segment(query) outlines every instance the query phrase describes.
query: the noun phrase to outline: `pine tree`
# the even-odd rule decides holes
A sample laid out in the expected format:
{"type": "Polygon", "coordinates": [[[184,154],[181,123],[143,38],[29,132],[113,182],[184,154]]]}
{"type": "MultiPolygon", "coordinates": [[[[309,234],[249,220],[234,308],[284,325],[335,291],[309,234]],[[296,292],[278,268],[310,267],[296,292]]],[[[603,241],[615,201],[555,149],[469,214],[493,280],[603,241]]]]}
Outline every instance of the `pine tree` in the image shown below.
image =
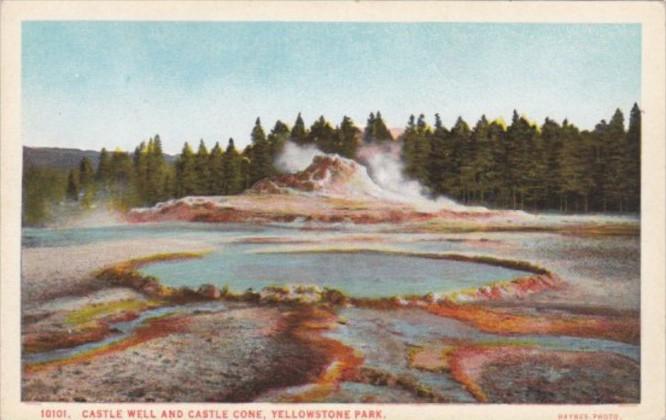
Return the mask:
{"type": "Polygon", "coordinates": [[[105,148],[102,148],[100,152],[99,160],[97,169],[96,174],[96,178],[97,182],[103,185],[107,185],[110,181],[111,175],[111,160],[109,154],[105,148]]]}
{"type": "Polygon", "coordinates": [[[78,174],[79,193],[82,193],[81,203],[81,207],[88,208],[92,206],[95,196],[95,172],[92,163],[89,158],[83,157],[80,162],[78,174]]]}
{"type": "Polygon", "coordinates": [[[373,142],[374,140],[375,118],[375,116],[373,112],[371,112],[367,120],[366,125],[364,129],[363,136],[363,142],[367,144],[373,142]]]}
{"type": "Polygon", "coordinates": [[[22,180],[22,224],[26,226],[42,226],[47,222],[53,220],[53,209],[60,204],[67,194],[68,178],[68,171],[64,171],[52,168],[35,166],[29,164],[24,169],[22,180]]]}
{"type": "Polygon", "coordinates": [[[374,121],[373,136],[375,141],[381,142],[393,140],[393,137],[386,125],[379,111],[377,111],[374,121]]]}
{"type": "Polygon", "coordinates": [[[488,129],[488,123],[484,115],[475,126],[474,130],[470,130],[468,126],[466,128],[466,134],[461,138],[460,149],[460,170],[459,174],[462,199],[465,203],[472,201],[479,193],[478,179],[479,175],[479,169],[476,165],[477,157],[477,136],[485,136],[488,129]]]}
{"type": "Polygon", "coordinates": [[[603,120],[597,125],[589,137],[589,142],[591,149],[591,161],[589,165],[589,171],[594,181],[594,193],[591,197],[591,207],[598,211],[624,211],[630,188],[626,171],[629,166],[628,146],[624,129],[624,116],[618,108],[609,123],[603,120]]]}
{"type": "Polygon", "coordinates": [[[270,147],[271,162],[275,161],[277,157],[283,150],[285,144],[290,138],[290,132],[289,128],[286,124],[279,120],[278,120],[271,131],[268,136],[269,147],[270,147]]]}
{"type": "Polygon", "coordinates": [[[224,194],[229,195],[237,194],[246,188],[243,171],[243,159],[237,151],[234,144],[234,140],[230,137],[223,159],[223,168],[224,190],[224,194]]]}
{"type": "Polygon", "coordinates": [[[150,206],[168,198],[167,189],[168,183],[166,179],[168,175],[168,169],[166,161],[163,154],[161,140],[157,133],[149,144],[147,151],[146,161],[147,168],[145,185],[146,187],[144,199],[150,206]]]}
{"type": "Polygon", "coordinates": [[[296,119],[293,127],[290,134],[290,141],[300,145],[306,144],[308,140],[305,125],[300,112],[299,112],[296,119]]]}
{"type": "Polygon", "coordinates": [[[66,195],[68,199],[74,201],[78,201],[79,195],[79,188],[78,175],[76,170],[73,169],[69,171],[67,180],[67,184],[66,195]]]}
{"type": "MultiPolygon", "coordinates": [[[[432,130],[425,121],[424,115],[420,113],[416,126],[416,136],[414,144],[413,158],[414,164],[414,169],[411,174],[415,178],[424,186],[428,185],[428,163],[431,151],[430,141],[430,137],[432,134],[432,130]]],[[[380,142],[391,140],[390,133],[388,134],[389,138],[382,134],[378,138],[380,142]]]]}
{"type": "Polygon", "coordinates": [[[641,171],[641,112],[636,102],[632,108],[630,113],[629,126],[626,136],[627,161],[626,165],[627,193],[627,210],[634,211],[640,211],[641,171]]]}
{"type": "Polygon", "coordinates": [[[211,193],[211,182],[209,170],[209,153],[203,139],[200,139],[199,147],[195,156],[194,157],[194,168],[196,175],[196,181],[194,195],[207,195],[211,193]]]}
{"type": "Polygon", "coordinates": [[[365,143],[378,142],[383,142],[393,140],[392,134],[390,132],[382,118],[381,114],[378,110],[377,113],[370,113],[364,132],[363,139],[365,143]]]}
{"type": "Polygon", "coordinates": [[[328,121],[321,115],[312,125],[309,131],[307,143],[316,145],[318,148],[326,153],[336,153],[336,135],[335,131],[328,121]]]}
{"type": "Polygon", "coordinates": [[[524,199],[527,192],[526,177],[528,154],[528,149],[527,145],[532,135],[528,121],[518,115],[517,111],[514,110],[511,124],[507,130],[505,151],[506,155],[506,167],[503,172],[504,178],[504,184],[510,197],[508,207],[515,209],[524,209],[525,200],[524,199]]]}
{"type": "Polygon", "coordinates": [[[591,198],[591,206],[596,210],[604,212],[608,211],[608,191],[610,187],[608,183],[608,156],[607,152],[608,144],[608,124],[605,120],[601,120],[595,127],[588,139],[590,145],[592,157],[589,168],[594,184],[594,194],[591,198]]]}
{"type": "Polygon", "coordinates": [[[494,128],[488,121],[484,114],[475,126],[472,133],[472,140],[475,146],[474,156],[471,160],[470,171],[470,187],[474,193],[474,200],[482,203],[486,202],[487,194],[493,191],[496,186],[498,173],[494,159],[495,155],[494,149],[495,145],[493,141],[492,132],[494,128]]]}
{"type": "Polygon", "coordinates": [[[523,190],[523,194],[521,197],[521,208],[538,209],[542,206],[545,201],[544,187],[545,177],[545,169],[544,150],[538,125],[526,120],[528,128],[527,134],[524,140],[523,152],[524,159],[522,168],[523,190]]]}
{"type": "Polygon", "coordinates": [[[133,170],[132,161],[128,153],[116,148],[112,154],[111,161],[111,178],[115,185],[124,188],[128,187],[129,183],[133,176],[133,170]]]}
{"type": "Polygon", "coordinates": [[[620,109],[617,109],[611,119],[608,126],[606,141],[606,159],[608,163],[607,172],[608,187],[607,192],[608,203],[613,210],[617,210],[621,212],[625,210],[629,187],[626,171],[629,162],[627,150],[626,135],[624,127],[624,116],[620,109]]]}
{"type": "Polygon", "coordinates": [[[224,184],[224,153],[221,148],[219,142],[216,142],[209,155],[208,166],[208,171],[210,182],[210,194],[215,195],[225,195],[224,184]]]}
{"type": "MultiPolygon", "coordinates": [[[[502,205],[502,177],[505,171],[506,157],[504,147],[506,143],[506,131],[507,127],[505,122],[500,119],[496,119],[489,125],[489,144],[491,149],[492,161],[491,165],[492,171],[486,174],[489,183],[488,190],[490,193],[489,203],[495,206],[506,206],[506,202],[502,205]]],[[[504,197],[509,197],[505,193],[504,197]]]]}
{"type": "MultiPolygon", "coordinates": [[[[419,167],[421,163],[418,159],[416,152],[416,144],[418,137],[416,126],[415,117],[412,113],[409,118],[403,134],[403,143],[401,151],[403,161],[405,165],[405,170],[404,168],[405,175],[411,178],[416,178],[420,171],[419,167]]],[[[366,135],[368,130],[368,126],[366,126],[366,135]]],[[[371,114],[373,120],[375,115],[371,114]]],[[[370,124],[370,118],[367,123],[370,124]]],[[[371,135],[369,138],[372,139],[371,135]]]]}
{"type": "Polygon", "coordinates": [[[242,184],[241,185],[241,191],[246,189],[252,186],[251,169],[251,161],[249,157],[251,153],[251,147],[246,147],[243,151],[240,156],[240,168],[242,184]]]}
{"type": "Polygon", "coordinates": [[[95,174],[91,161],[88,157],[83,157],[80,162],[79,169],[79,181],[81,186],[86,187],[94,182],[95,174]]]}
{"type": "Polygon", "coordinates": [[[338,149],[337,151],[341,156],[354,159],[359,146],[359,138],[361,131],[348,116],[344,116],[342,121],[337,131],[338,137],[338,149]]]}
{"type": "MultiPolygon", "coordinates": [[[[145,142],[142,142],[134,149],[133,160],[134,185],[142,205],[143,204],[149,204],[146,199],[148,187],[147,183],[148,179],[148,148],[145,142]]],[[[152,138],[148,141],[152,145],[153,140],[152,138]]]]}
{"type": "Polygon", "coordinates": [[[251,184],[253,184],[259,180],[268,177],[273,173],[270,147],[267,140],[259,118],[257,118],[251,134],[252,146],[250,157],[250,170],[249,175],[251,184]]]}
{"type": "MultiPolygon", "coordinates": [[[[439,114],[435,114],[435,123],[434,130],[430,138],[431,148],[427,163],[428,179],[428,186],[435,195],[440,195],[445,193],[444,180],[452,174],[450,172],[449,151],[447,143],[448,132],[443,125],[439,114]]],[[[413,155],[413,136],[410,132],[415,129],[414,116],[412,115],[409,120],[408,127],[403,138],[403,154],[405,146],[412,149],[407,153],[413,155]],[[407,136],[409,130],[409,136],[407,136]]],[[[413,157],[408,160],[413,160],[413,157]]]]}
{"type": "Polygon", "coordinates": [[[561,208],[563,204],[562,197],[562,176],[561,171],[562,164],[561,157],[562,159],[563,136],[562,129],[558,123],[550,119],[546,118],[541,128],[541,139],[543,144],[544,164],[544,175],[543,179],[544,197],[544,208],[561,208]]]}
{"type": "Polygon", "coordinates": [[[142,204],[136,189],[133,160],[128,153],[117,148],[112,152],[110,162],[110,177],[108,190],[111,200],[111,204],[120,210],[127,210],[133,206],[142,204]]]}
{"type": "Polygon", "coordinates": [[[447,191],[459,200],[468,200],[469,188],[467,173],[465,165],[473,156],[471,152],[471,131],[468,125],[461,116],[455,122],[449,133],[448,145],[449,149],[449,159],[451,167],[451,176],[445,177],[444,184],[447,191]]]}
{"type": "Polygon", "coordinates": [[[571,211],[588,211],[590,204],[589,196],[594,186],[594,181],[589,166],[593,160],[593,135],[588,132],[580,133],[578,129],[565,120],[560,130],[560,138],[562,142],[560,162],[560,172],[561,176],[560,189],[562,199],[561,210],[566,212],[571,211]]]}
{"type": "Polygon", "coordinates": [[[195,194],[198,180],[195,165],[195,158],[193,150],[187,142],[185,142],[181,153],[176,162],[176,196],[181,197],[195,194]]]}
{"type": "Polygon", "coordinates": [[[414,115],[410,115],[407,126],[403,135],[403,143],[402,154],[405,165],[405,175],[420,182],[425,186],[429,184],[429,162],[431,157],[430,138],[432,131],[425,122],[424,116],[420,115],[418,122],[415,123],[414,115]]]}
{"type": "Polygon", "coordinates": [[[165,169],[165,173],[162,188],[162,197],[160,201],[162,201],[176,196],[176,185],[175,166],[167,165],[165,169]]]}

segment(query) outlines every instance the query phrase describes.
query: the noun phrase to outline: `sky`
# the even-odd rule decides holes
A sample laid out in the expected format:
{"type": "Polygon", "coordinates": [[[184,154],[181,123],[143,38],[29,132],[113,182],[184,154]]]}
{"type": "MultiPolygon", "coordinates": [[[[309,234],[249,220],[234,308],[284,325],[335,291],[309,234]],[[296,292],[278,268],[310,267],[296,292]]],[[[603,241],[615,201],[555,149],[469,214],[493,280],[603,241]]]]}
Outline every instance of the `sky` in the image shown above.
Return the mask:
{"type": "Polygon", "coordinates": [[[482,115],[509,121],[514,110],[540,123],[547,116],[560,121],[565,118],[582,128],[590,129],[602,119],[609,119],[617,107],[627,114],[634,102],[640,102],[641,47],[640,24],[343,23],[248,22],[33,22],[22,23],[22,130],[25,145],[96,149],[132,149],[140,142],[159,133],[166,152],[177,153],[185,141],[196,144],[203,138],[209,146],[233,137],[237,145],[247,145],[255,119],[259,116],[267,133],[278,118],[291,125],[300,111],[308,126],[322,114],[335,125],[347,114],[361,127],[371,112],[380,110],[389,127],[403,127],[410,114],[425,114],[431,124],[437,112],[448,127],[461,115],[472,125],[482,115]]]}

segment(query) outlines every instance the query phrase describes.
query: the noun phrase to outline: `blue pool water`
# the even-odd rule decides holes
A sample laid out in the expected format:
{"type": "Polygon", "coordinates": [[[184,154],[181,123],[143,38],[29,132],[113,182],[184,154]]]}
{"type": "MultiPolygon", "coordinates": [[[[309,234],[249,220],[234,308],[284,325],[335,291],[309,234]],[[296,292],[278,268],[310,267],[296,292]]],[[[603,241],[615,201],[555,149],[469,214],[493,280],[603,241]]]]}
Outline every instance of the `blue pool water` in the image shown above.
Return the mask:
{"type": "Polygon", "coordinates": [[[228,245],[200,259],[164,262],[148,265],[141,269],[142,274],[156,276],[163,284],[176,287],[185,286],[195,288],[204,283],[214,284],[220,287],[226,287],[235,292],[241,292],[251,288],[256,291],[270,285],[299,284],[312,284],[339,290],[350,296],[373,298],[395,296],[422,295],[432,292],[439,293],[480,286],[495,281],[512,279],[527,274],[522,271],[493,266],[485,264],[431,259],[414,256],[381,254],[373,252],[351,252],[317,253],[298,252],[280,253],[254,253],[262,247],[243,245],[228,245]]]}

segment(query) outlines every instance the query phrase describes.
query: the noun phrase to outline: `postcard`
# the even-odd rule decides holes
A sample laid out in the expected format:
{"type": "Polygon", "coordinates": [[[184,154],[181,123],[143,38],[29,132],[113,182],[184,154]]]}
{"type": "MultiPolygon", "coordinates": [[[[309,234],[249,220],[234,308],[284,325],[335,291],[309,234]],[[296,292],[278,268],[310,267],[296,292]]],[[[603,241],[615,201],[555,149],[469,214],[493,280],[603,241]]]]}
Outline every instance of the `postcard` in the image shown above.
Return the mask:
{"type": "Polygon", "coordinates": [[[2,388],[2,419],[488,419],[625,420],[665,418],[664,186],[664,5],[656,2],[566,3],[552,2],[7,2],[2,3],[2,388]]]}

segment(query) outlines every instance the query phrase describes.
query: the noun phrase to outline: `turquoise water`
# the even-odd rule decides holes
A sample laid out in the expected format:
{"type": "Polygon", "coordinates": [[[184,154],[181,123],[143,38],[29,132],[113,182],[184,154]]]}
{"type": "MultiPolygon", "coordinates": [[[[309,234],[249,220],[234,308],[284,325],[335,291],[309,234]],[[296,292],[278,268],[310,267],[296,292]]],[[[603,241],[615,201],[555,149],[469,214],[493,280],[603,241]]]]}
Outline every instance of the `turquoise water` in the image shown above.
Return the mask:
{"type": "Polygon", "coordinates": [[[203,304],[193,304],[177,306],[169,306],[152,309],[140,313],[139,317],[133,320],[114,323],[112,324],[113,328],[117,333],[99,341],[92,342],[69,348],[63,348],[37,353],[23,353],[22,360],[26,363],[38,363],[65,359],[103,347],[123,340],[130,336],[136,329],[152,319],[167,315],[180,314],[186,314],[208,312],[216,312],[225,310],[225,304],[218,302],[207,302],[203,304]]]}
{"type": "MultiPolygon", "coordinates": [[[[351,296],[372,298],[448,292],[471,287],[477,287],[493,281],[508,280],[525,274],[525,272],[482,264],[429,259],[413,256],[384,255],[375,253],[300,253],[278,254],[254,253],[275,247],[275,244],[247,244],[242,241],[260,238],[300,240],[322,242],[343,238],[350,233],[342,232],[314,232],[278,226],[261,226],[196,223],[150,224],[108,226],[93,228],[49,229],[23,229],[23,247],[50,247],[84,245],[116,240],[152,240],[175,238],[209,244],[214,251],[201,259],[156,263],[142,268],[144,274],[157,276],[163,284],[176,287],[185,286],[196,288],[205,283],[228,287],[231,291],[242,292],[251,289],[257,291],[267,286],[291,284],[311,284],[337,289],[351,296]]],[[[410,237],[400,235],[383,238],[382,243],[408,249],[414,244],[403,243],[410,237]]],[[[440,241],[438,251],[451,250],[460,244],[440,241]]]]}
{"type": "MultiPolygon", "coordinates": [[[[206,282],[240,292],[251,288],[257,291],[266,286],[301,283],[330,287],[352,296],[372,298],[449,292],[522,276],[526,272],[477,263],[429,259],[416,256],[387,255],[374,252],[340,253],[264,253],[268,250],[289,250],[281,244],[242,243],[247,239],[292,239],[296,241],[315,241],[330,245],[346,237],[348,232],[315,232],[276,226],[171,223],[68,229],[23,229],[23,247],[45,247],[79,245],[115,240],[175,238],[208,243],[214,251],[200,259],[157,263],[141,268],[144,274],[157,276],[165,285],[197,287],[206,282]]],[[[416,311],[393,311],[387,312],[348,308],[340,311],[347,323],[328,335],[363,351],[367,364],[397,373],[415,375],[418,381],[438,389],[445,389],[459,401],[473,401],[472,397],[445,375],[418,371],[407,368],[404,355],[408,346],[440,340],[456,339],[529,343],[548,348],[579,351],[609,351],[640,361],[640,347],[608,340],[567,337],[529,335],[501,336],[482,332],[457,321],[416,311]]],[[[470,252],[534,261],[549,257],[545,266],[584,263],[603,274],[604,281],[615,283],[615,278],[639,278],[638,274],[627,276],[627,269],[637,270],[639,254],[627,252],[626,247],[640,249],[639,245],[625,239],[607,239],[563,238],[555,235],[483,234],[493,241],[467,243],[459,239],[467,236],[445,235],[426,240],[410,233],[354,242],[359,248],[377,245],[417,252],[470,252]],[[616,267],[620,262],[629,268],[616,267]]],[[[215,302],[181,307],[160,308],[142,313],[139,319],[112,325],[119,332],[99,342],[37,354],[24,354],[24,362],[38,362],[66,358],[124,339],[148,319],[176,312],[213,311],[224,310],[225,304],[215,302]]]]}
{"type": "Polygon", "coordinates": [[[79,245],[116,240],[164,238],[174,238],[204,240],[210,240],[247,235],[254,235],[270,231],[271,235],[279,235],[290,231],[277,227],[266,228],[261,226],[247,225],[195,223],[162,223],[158,224],[146,224],[110,226],[83,228],[22,228],[22,246],[27,248],[38,247],[51,247],[79,245]]]}
{"type": "MultiPolygon", "coordinates": [[[[458,340],[460,339],[478,342],[492,342],[530,344],[557,350],[580,351],[603,351],[617,353],[636,361],[640,361],[640,347],[636,345],[604,339],[566,336],[556,336],[529,334],[506,334],[502,335],[483,332],[478,330],[459,321],[430,314],[420,314],[418,318],[410,320],[408,316],[395,316],[390,319],[386,328],[394,332],[408,342],[416,343],[450,339],[458,340]]],[[[347,317],[351,320],[355,319],[357,313],[363,313],[363,309],[349,308],[342,311],[341,315],[347,317]]],[[[368,313],[373,310],[364,310],[368,313]]]]}
{"type": "Polygon", "coordinates": [[[387,255],[369,252],[304,253],[265,253],[259,254],[252,252],[262,247],[244,245],[228,245],[200,259],[154,263],[141,269],[142,274],[156,276],[163,284],[176,287],[185,286],[195,288],[205,283],[228,287],[232,292],[242,292],[248,289],[259,290],[267,286],[291,284],[312,284],[339,290],[350,296],[374,298],[395,296],[422,295],[432,292],[448,292],[471,287],[477,287],[493,281],[512,279],[526,274],[525,272],[483,264],[430,259],[413,256],[387,255]]]}
{"type": "Polygon", "coordinates": [[[460,340],[472,343],[482,343],[532,345],[551,350],[566,351],[599,351],[615,353],[640,363],[640,346],[607,340],[578,337],[532,335],[502,335],[482,332],[460,321],[431,314],[419,309],[403,309],[388,311],[350,307],[342,309],[337,313],[347,321],[325,336],[339,341],[362,352],[365,366],[400,375],[409,375],[419,382],[448,396],[454,401],[472,402],[476,400],[446,372],[429,372],[409,367],[406,355],[409,349],[427,344],[443,344],[456,343],[460,340]]]}

